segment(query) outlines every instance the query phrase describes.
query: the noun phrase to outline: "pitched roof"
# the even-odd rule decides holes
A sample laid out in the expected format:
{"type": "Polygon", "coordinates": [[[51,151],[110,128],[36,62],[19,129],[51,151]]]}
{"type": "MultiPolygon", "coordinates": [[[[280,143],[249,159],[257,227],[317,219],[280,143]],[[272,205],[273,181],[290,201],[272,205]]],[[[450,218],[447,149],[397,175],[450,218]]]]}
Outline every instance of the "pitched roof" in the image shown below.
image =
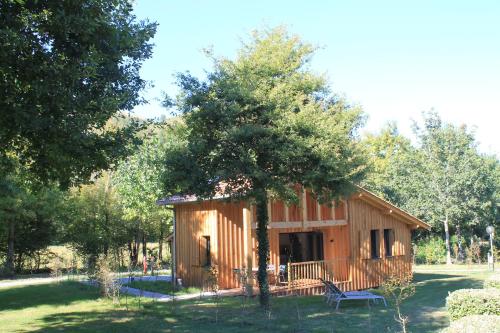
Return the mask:
{"type": "Polygon", "coordinates": [[[386,213],[408,224],[413,224],[417,226],[417,228],[421,227],[427,230],[431,230],[431,226],[425,222],[411,214],[400,208],[383,199],[375,194],[365,189],[358,186],[359,191],[355,196],[360,199],[365,201],[379,208],[386,210],[386,213]]]}
{"type": "MultiPolygon", "coordinates": [[[[174,195],[157,200],[157,205],[173,205],[185,203],[190,203],[200,201],[206,201],[210,199],[201,199],[195,196],[196,195],[190,195],[176,194],[174,195]]],[[[215,195],[214,197],[209,200],[218,200],[230,198],[226,195],[215,195]]]]}
{"type": "MultiPolygon", "coordinates": [[[[414,225],[418,228],[423,228],[427,230],[431,230],[431,226],[423,221],[402,209],[399,208],[371,192],[361,187],[357,186],[358,192],[352,196],[355,198],[360,199],[378,208],[385,210],[386,213],[405,223],[414,225]]],[[[199,202],[209,200],[207,199],[201,199],[193,195],[187,195],[178,194],[163,198],[157,201],[157,205],[175,205],[179,204],[199,202]]],[[[216,195],[210,200],[217,200],[228,199],[229,195],[216,195]]]]}

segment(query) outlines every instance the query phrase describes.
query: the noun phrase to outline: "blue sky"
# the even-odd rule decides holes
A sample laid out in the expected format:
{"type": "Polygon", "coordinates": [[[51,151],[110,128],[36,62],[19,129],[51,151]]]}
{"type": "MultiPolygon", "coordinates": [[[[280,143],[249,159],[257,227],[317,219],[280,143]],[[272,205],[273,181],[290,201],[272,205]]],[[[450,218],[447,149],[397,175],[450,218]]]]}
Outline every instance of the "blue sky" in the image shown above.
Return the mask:
{"type": "Polygon", "coordinates": [[[144,64],[141,75],[155,85],[144,94],[151,102],[136,108],[135,113],[143,117],[156,117],[169,113],[160,106],[162,91],[175,97],[174,73],[188,70],[201,77],[211,64],[200,50],[212,46],[216,55],[232,57],[253,29],[265,26],[288,25],[289,31],[320,47],[312,62],[313,71],[327,74],[333,91],[343,95],[351,102],[361,105],[368,117],[364,131],[376,131],[389,121],[395,121],[403,134],[410,136],[412,120],[421,120],[421,112],[434,108],[444,119],[457,125],[464,124],[474,127],[482,152],[500,154],[500,1],[328,1],[198,1],[190,0],[176,1],[138,0],[135,5],[136,16],[159,22],[153,57],[144,64]]]}

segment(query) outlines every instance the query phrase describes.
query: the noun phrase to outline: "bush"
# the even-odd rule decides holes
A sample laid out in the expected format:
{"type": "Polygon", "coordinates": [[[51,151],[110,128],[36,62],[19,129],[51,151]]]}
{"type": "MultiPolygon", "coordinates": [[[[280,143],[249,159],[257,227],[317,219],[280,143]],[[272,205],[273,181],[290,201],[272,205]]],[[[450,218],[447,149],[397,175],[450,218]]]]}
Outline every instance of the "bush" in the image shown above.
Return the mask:
{"type": "Polygon", "coordinates": [[[431,237],[422,240],[417,243],[416,253],[415,254],[417,263],[422,264],[422,263],[429,264],[437,264],[446,262],[446,249],[444,240],[439,237],[431,237]]]}
{"type": "Polygon", "coordinates": [[[484,288],[493,288],[500,289],[500,274],[497,274],[490,277],[490,278],[484,281],[484,288]]]}
{"type": "Polygon", "coordinates": [[[492,315],[500,315],[500,289],[489,288],[491,289],[463,289],[457,290],[449,294],[449,295],[446,299],[446,304],[449,316],[453,320],[455,320],[466,316],[487,314],[492,315]]]}
{"type": "Polygon", "coordinates": [[[471,315],[459,319],[456,321],[451,322],[450,327],[447,328],[441,331],[443,333],[477,333],[494,332],[498,332],[500,328],[500,316],[496,315],[471,315]]]}

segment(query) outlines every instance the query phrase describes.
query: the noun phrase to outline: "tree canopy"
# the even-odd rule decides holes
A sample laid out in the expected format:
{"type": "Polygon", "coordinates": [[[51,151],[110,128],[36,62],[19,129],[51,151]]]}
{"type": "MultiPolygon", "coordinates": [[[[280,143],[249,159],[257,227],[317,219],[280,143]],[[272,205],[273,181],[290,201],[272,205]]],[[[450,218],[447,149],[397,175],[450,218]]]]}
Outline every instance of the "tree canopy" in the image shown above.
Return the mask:
{"type": "Polygon", "coordinates": [[[132,13],[131,3],[126,0],[98,1],[91,0],[77,1],[27,1],[1,1],[0,6],[0,108],[0,166],[3,174],[12,169],[11,159],[17,159],[30,175],[42,181],[57,180],[63,187],[88,180],[92,172],[108,168],[116,159],[127,152],[127,144],[133,137],[137,124],[112,129],[104,127],[108,121],[120,111],[130,110],[142,101],[140,93],[147,83],[139,77],[139,70],[143,61],[151,56],[152,47],[150,40],[155,34],[156,24],[137,20],[132,13]]]}
{"type": "MultiPolygon", "coordinates": [[[[140,94],[147,83],[139,76],[139,70],[144,60],[151,56],[152,45],[150,41],[156,30],[156,24],[137,20],[133,14],[130,0],[98,1],[94,0],[62,1],[7,0],[0,2],[0,116],[0,178],[9,180],[20,172],[33,183],[56,185],[64,189],[76,184],[89,181],[94,172],[108,169],[120,158],[129,153],[136,131],[140,126],[138,122],[128,121],[125,125],[113,126],[110,120],[121,117],[143,101],[140,94]]],[[[5,218],[8,245],[6,265],[12,272],[16,237],[16,222],[10,218],[5,218]]],[[[17,201],[17,191],[4,191],[5,196],[0,197],[0,207],[8,207],[5,203],[17,201]]],[[[17,214],[4,213],[5,217],[17,214]]]]}

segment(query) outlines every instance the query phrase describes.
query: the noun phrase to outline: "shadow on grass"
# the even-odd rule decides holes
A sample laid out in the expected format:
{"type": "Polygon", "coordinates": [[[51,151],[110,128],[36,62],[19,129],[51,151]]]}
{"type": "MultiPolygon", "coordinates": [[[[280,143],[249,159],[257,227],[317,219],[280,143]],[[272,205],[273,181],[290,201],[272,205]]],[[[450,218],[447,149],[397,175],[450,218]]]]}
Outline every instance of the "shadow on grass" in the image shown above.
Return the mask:
{"type": "Polygon", "coordinates": [[[174,332],[172,325],[170,328],[166,327],[165,323],[161,318],[145,316],[135,312],[115,311],[98,312],[94,311],[84,312],[71,312],[54,314],[44,317],[40,328],[31,332],[47,333],[58,332],[143,332],[174,332]]]}
{"type": "Polygon", "coordinates": [[[77,301],[99,299],[99,292],[97,288],[76,282],[68,282],[64,282],[7,288],[0,289],[0,311],[9,310],[14,310],[40,306],[45,305],[68,305],[77,301]]]}
{"type": "Polygon", "coordinates": [[[78,311],[49,314],[39,319],[37,324],[40,328],[30,332],[47,333],[66,331],[71,332],[232,332],[244,333],[273,331],[278,332],[309,332],[318,330],[328,332],[367,332],[367,318],[372,314],[373,320],[372,327],[385,331],[386,326],[383,320],[375,319],[387,311],[383,306],[369,308],[364,304],[348,304],[339,312],[335,312],[333,308],[325,305],[323,297],[298,297],[274,298],[272,302],[271,313],[264,312],[255,300],[245,300],[235,297],[222,300],[218,311],[213,300],[182,301],[176,304],[147,302],[141,310],[133,309],[129,311],[115,307],[105,311],[78,311]]]}
{"type": "Polygon", "coordinates": [[[469,276],[459,275],[444,274],[414,273],[414,282],[424,282],[416,285],[416,294],[408,299],[403,306],[403,312],[409,315],[410,319],[410,327],[412,327],[412,331],[419,332],[428,332],[437,331],[449,325],[449,320],[446,310],[446,299],[448,293],[459,289],[470,288],[482,288],[482,281],[469,276]]]}
{"type": "Polygon", "coordinates": [[[414,273],[413,277],[413,281],[416,282],[421,282],[429,280],[440,280],[453,278],[457,278],[464,277],[463,275],[440,274],[430,273],[414,273]]]}

